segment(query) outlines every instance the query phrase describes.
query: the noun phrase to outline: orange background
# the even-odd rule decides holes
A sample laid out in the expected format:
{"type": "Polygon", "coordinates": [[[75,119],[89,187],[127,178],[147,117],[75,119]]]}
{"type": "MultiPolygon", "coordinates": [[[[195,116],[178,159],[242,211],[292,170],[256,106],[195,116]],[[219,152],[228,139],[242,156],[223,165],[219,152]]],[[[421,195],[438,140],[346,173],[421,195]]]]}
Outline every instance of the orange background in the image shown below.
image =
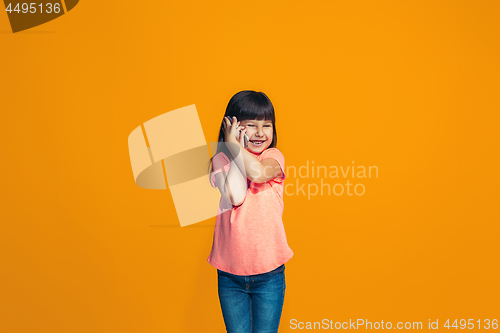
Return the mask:
{"type": "MultiPolygon", "coordinates": [[[[195,103],[208,141],[215,141],[226,105],[234,93],[248,89],[266,92],[275,106],[279,146],[289,167],[310,164],[330,166],[377,165],[380,177],[360,180],[367,188],[364,196],[286,196],[283,221],[294,256],[286,265],[287,288],[279,332],[291,332],[290,320],[307,321],[363,319],[388,322],[422,321],[426,330],[429,319],[443,322],[447,319],[500,319],[499,308],[499,129],[500,26],[498,1],[344,1],[290,2],[177,1],[131,2],[86,0],[60,18],[24,32],[12,34],[5,11],[0,13],[2,130],[2,230],[0,234],[0,332],[225,332],[217,291],[216,270],[206,262],[211,248],[215,218],[180,229],[169,191],[141,189],[134,183],[126,141],[131,130],[155,116],[195,103]]],[[[330,184],[347,181],[330,179],[330,184]]]]}

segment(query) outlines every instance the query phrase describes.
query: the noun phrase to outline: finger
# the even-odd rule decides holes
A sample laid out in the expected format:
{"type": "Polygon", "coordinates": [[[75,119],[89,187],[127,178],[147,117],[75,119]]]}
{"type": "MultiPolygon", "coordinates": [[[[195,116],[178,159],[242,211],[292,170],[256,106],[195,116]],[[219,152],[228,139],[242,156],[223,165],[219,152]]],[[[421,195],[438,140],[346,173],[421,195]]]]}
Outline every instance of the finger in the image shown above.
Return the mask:
{"type": "Polygon", "coordinates": [[[240,133],[240,143],[243,147],[244,146],[245,138],[245,134],[246,128],[244,128],[240,133]]]}

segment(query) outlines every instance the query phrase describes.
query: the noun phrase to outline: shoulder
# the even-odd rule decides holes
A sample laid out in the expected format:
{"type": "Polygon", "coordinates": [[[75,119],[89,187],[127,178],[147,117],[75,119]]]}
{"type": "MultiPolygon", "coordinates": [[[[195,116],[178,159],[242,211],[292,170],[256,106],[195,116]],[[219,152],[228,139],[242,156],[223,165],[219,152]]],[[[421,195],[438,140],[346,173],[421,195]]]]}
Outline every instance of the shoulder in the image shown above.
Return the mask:
{"type": "Polygon", "coordinates": [[[261,154],[261,161],[269,159],[271,159],[275,160],[278,164],[281,170],[281,176],[273,179],[276,182],[282,182],[285,178],[285,159],[283,155],[279,149],[275,148],[269,148],[261,154]]]}
{"type": "Polygon", "coordinates": [[[280,150],[276,148],[268,148],[268,149],[261,153],[261,160],[268,158],[272,158],[284,163],[285,158],[284,157],[284,156],[280,150]]]}
{"type": "Polygon", "coordinates": [[[266,156],[280,156],[284,158],[284,157],[281,151],[277,148],[267,148],[261,155],[262,157],[266,156]]]}
{"type": "Polygon", "coordinates": [[[229,162],[229,159],[224,152],[217,152],[213,157],[213,161],[222,162],[229,162]]]}
{"type": "Polygon", "coordinates": [[[212,162],[213,168],[214,169],[218,169],[224,167],[230,163],[230,161],[228,157],[222,152],[220,152],[213,156],[212,162]]]}

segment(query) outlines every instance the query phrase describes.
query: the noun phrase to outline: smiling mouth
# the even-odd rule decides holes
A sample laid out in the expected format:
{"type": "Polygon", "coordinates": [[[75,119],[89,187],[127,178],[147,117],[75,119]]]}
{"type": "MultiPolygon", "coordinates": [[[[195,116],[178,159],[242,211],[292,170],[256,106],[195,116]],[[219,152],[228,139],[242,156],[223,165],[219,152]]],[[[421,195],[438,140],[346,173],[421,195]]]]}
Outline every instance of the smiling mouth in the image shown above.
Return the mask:
{"type": "Polygon", "coordinates": [[[258,147],[259,146],[260,146],[265,142],[268,140],[250,140],[250,141],[253,145],[258,147]]]}

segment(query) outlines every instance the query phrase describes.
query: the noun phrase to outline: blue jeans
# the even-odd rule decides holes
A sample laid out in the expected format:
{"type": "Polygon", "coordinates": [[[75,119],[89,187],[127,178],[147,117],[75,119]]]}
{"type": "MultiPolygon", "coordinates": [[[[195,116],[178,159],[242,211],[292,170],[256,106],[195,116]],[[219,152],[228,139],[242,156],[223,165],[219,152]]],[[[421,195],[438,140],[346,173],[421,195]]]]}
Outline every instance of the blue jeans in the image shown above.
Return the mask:
{"type": "Polygon", "coordinates": [[[286,269],[284,264],[274,270],[266,273],[245,276],[241,275],[234,275],[217,269],[218,277],[218,292],[223,316],[226,327],[227,333],[274,333],[278,332],[286,287],[284,270],[286,269]]]}

